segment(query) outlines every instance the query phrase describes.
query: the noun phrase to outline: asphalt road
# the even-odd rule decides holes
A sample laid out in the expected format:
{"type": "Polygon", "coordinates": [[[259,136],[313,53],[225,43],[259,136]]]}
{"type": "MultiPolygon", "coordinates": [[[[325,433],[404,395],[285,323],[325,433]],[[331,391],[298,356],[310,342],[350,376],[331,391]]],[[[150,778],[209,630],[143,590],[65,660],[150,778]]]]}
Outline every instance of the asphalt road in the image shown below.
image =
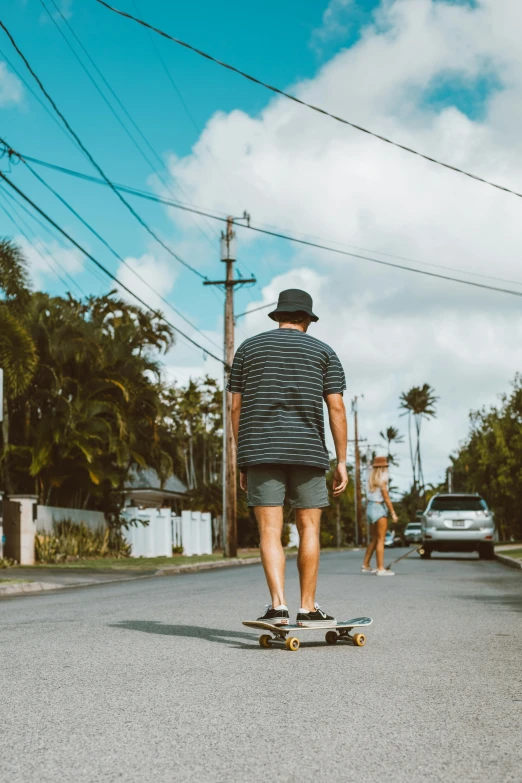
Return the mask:
{"type": "MultiPolygon", "coordinates": [[[[0,600],[0,780],[10,783],[54,783],[59,780],[81,783],[167,783],[183,781],[313,781],[340,780],[461,783],[521,781],[522,761],[522,573],[493,562],[435,556],[429,562],[411,558],[397,565],[397,577],[386,579],[360,574],[360,552],[324,555],[318,597],[327,610],[345,618],[370,614],[374,619],[364,648],[345,645],[325,646],[323,632],[302,634],[301,650],[260,649],[255,633],[242,626],[240,620],[255,617],[266,601],[261,566],[104,585],[0,600]]],[[[298,607],[296,564],[289,561],[288,597],[292,610],[298,607]]]]}

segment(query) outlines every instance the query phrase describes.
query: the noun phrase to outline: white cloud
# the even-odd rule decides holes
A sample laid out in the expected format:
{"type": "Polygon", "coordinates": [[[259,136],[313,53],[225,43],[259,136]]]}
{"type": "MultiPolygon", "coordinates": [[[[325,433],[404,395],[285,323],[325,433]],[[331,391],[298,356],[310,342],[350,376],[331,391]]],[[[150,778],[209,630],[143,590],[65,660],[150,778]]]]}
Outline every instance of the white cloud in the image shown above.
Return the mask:
{"type": "Polygon", "coordinates": [[[320,28],[314,31],[313,40],[314,44],[345,35],[348,31],[351,25],[355,24],[360,17],[357,6],[357,0],[330,0],[322,16],[322,22],[320,28]]]}
{"type": "Polygon", "coordinates": [[[23,87],[21,82],[16,75],[12,73],[4,62],[0,62],[0,107],[19,104],[23,98],[23,87]]]}
{"type": "MultiPolygon", "coordinates": [[[[161,312],[173,326],[217,356],[223,356],[222,337],[216,331],[199,329],[198,319],[184,310],[181,294],[174,288],[179,274],[169,254],[161,250],[159,255],[151,252],[138,258],[128,257],[125,265],[120,265],[117,275],[119,281],[137,293],[150,307],[161,312]],[[162,299],[170,300],[170,295],[174,291],[173,302],[178,312],[173,311],[162,299]],[[184,320],[178,313],[185,315],[191,323],[184,320]]],[[[178,333],[175,333],[175,344],[161,360],[165,369],[165,377],[171,381],[181,384],[187,383],[190,378],[201,377],[204,373],[221,380],[223,372],[222,364],[195,346],[178,333]]],[[[137,301],[122,290],[121,295],[135,305],[137,301]]],[[[176,251],[182,253],[182,246],[176,245],[176,251]]]]}
{"type": "Polygon", "coordinates": [[[125,259],[126,265],[120,264],[117,274],[118,279],[129,288],[137,292],[153,309],[162,311],[170,317],[171,312],[160,297],[167,297],[173,286],[177,276],[172,264],[163,258],[150,253],[137,258],[129,257],[125,259]]]}
{"type": "Polygon", "coordinates": [[[84,261],[83,255],[78,250],[65,248],[56,241],[45,242],[35,239],[31,245],[25,238],[20,236],[16,240],[16,244],[20,246],[29,264],[31,278],[36,289],[45,289],[50,280],[56,280],[57,275],[64,278],[64,272],[73,276],[82,272],[84,261]]]}
{"type": "MultiPolygon", "coordinates": [[[[240,111],[214,115],[189,157],[171,162],[171,169],[194,203],[239,215],[246,206],[256,223],[269,223],[290,231],[314,234],[335,242],[380,251],[463,271],[456,276],[470,278],[478,272],[521,282],[508,286],[522,291],[522,275],[519,270],[521,201],[441,168],[278,97],[255,119],[240,111]],[[231,196],[224,200],[222,183],[208,150],[228,175],[231,196]]],[[[289,268],[286,248],[270,243],[266,254],[283,271],[264,289],[262,303],[272,301],[280,288],[299,285],[313,293],[321,320],[312,332],[335,347],[345,365],[349,395],[365,393],[360,422],[364,435],[374,443],[381,429],[391,423],[405,429],[405,420],[398,419],[398,394],[411,386],[429,382],[440,396],[437,419],[424,425],[426,478],[434,481],[442,475],[448,453],[466,433],[468,410],[494,400],[520,367],[522,359],[519,299],[315,251],[296,249],[289,268]]],[[[522,175],[522,138],[518,131],[522,109],[522,55],[518,32],[522,23],[522,7],[505,0],[484,0],[476,7],[425,0],[386,0],[356,45],[338,54],[312,79],[291,88],[299,97],[433,156],[520,190],[522,175]],[[485,99],[479,119],[470,119],[453,105],[435,107],[426,99],[433,86],[456,79],[467,88],[493,74],[499,87],[485,99]]],[[[263,311],[243,319],[247,334],[271,327],[263,311]]],[[[400,471],[407,475],[407,446],[400,471]]],[[[240,234],[246,256],[250,238],[240,234]]]]}

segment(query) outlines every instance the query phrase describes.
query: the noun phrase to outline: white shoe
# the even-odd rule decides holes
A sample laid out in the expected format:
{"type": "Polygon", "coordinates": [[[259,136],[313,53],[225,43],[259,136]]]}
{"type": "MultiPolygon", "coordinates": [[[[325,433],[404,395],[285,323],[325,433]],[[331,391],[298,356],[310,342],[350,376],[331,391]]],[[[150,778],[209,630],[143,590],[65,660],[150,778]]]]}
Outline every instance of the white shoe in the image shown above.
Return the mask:
{"type": "Polygon", "coordinates": [[[362,567],[361,565],[361,572],[364,573],[374,574],[376,573],[376,569],[372,569],[371,567],[367,567],[363,565],[362,567]]]}
{"type": "Polygon", "coordinates": [[[394,576],[395,572],[385,569],[378,569],[375,571],[375,575],[380,576],[394,576]]]}

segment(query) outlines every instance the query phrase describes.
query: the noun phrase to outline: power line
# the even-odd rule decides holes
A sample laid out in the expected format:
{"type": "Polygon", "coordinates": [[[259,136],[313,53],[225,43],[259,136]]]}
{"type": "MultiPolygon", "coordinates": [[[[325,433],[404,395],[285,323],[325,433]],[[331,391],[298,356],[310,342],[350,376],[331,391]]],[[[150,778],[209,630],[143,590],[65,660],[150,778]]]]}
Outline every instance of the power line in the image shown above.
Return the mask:
{"type": "MultiPolygon", "coordinates": [[[[22,203],[17,200],[15,194],[8,191],[4,188],[2,192],[5,197],[9,197],[18,209],[22,210],[34,222],[54,241],[57,241],[56,231],[53,233],[49,226],[42,221],[22,203]]],[[[104,279],[97,269],[91,267],[90,272],[97,280],[103,284],[106,284],[104,279]]],[[[67,276],[71,281],[75,285],[79,288],[78,284],[74,280],[68,273],[67,276]]],[[[82,290],[80,295],[85,296],[85,294],[82,290]]],[[[32,232],[35,237],[37,236],[34,230],[32,232]]]]}
{"type": "Polygon", "coordinates": [[[227,367],[223,359],[217,356],[202,346],[169,321],[161,312],[156,311],[126,285],[119,280],[116,276],[75,240],[13,183],[4,173],[0,171],[0,177],[23,199],[51,225],[103,272],[119,286],[132,296],[144,307],[152,313],[156,317],[160,318],[185,339],[208,355],[227,367]]]}
{"type": "MultiPolygon", "coordinates": [[[[518,296],[522,296],[521,292],[433,272],[387,261],[370,256],[352,252],[288,235],[281,231],[273,231],[252,225],[237,224],[240,228],[284,240],[321,250],[394,268],[436,278],[493,291],[518,296]]],[[[127,186],[114,184],[115,187],[131,195],[153,201],[185,211],[201,214],[218,221],[226,223],[227,218],[210,212],[174,202],[151,193],[127,186]]],[[[97,178],[86,175],[27,156],[21,156],[25,160],[30,160],[38,165],[42,165],[99,184],[107,184],[97,178]]],[[[470,272],[467,274],[488,277],[521,286],[521,282],[470,272]]],[[[432,267],[439,269],[451,269],[451,267],[446,267],[434,264],[427,264],[432,267]]],[[[413,263],[423,264],[418,260],[413,263]]]]}
{"type": "Polygon", "coordinates": [[[210,61],[239,75],[246,79],[290,100],[341,123],[409,153],[435,164],[497,189],[522,198],[522,194],[507,187],[491,181],[453,165],[434,158],[368,129],[302,100],[293,95],[266,83],[255,77],[229,64],[222,61],[199,49],[125,12],[111,6],[103,0],[95,0],[101,5],[121,16],[129,19],[173,42],[205,58],[210,61]]]}
{"type": "Polygon", "coordinates": [[[14,39],[2,20],[0,20],[0,25],[7,35],[15,49],[21,58],[41,90],[69,132],[77,142],[81,149],[88,159],[117,197],[140,224],[165,250],[181,264],[202,279],[207,280],[208,278],[196,269],[186,262],[178,255],[161,239],[138,213],[133,208],[121,194],[96,161],[73,129],[43,85],[41,81],[34,71],[26,58],[19,48],[14,39]]]}
{"type": "MultiPolygon", "coordinates": [[[[74,30],[54,0],[50,0],[63,22],[70,32],[100,78],[140,137],[146,145],[161,168],[165,168],[164,162],[127,109],[74,30]]],[[[67,45],[70,50],[109,109],[149,167],[168,191],[173,195],[168,183],[156,170],[153,164],[119,116],[71,44],[53,16],[46,7],[44,1],[40,0],[41,4],[67,45]]],[[[213,241],[199,224],[194,220],[195,225],[209,243],[214,247],[213,241]]],[[[186,198],[186,194],[178,180],[171,174],[174,181],[182,193],[186,198]]]]}
{"type": "MultiPolygon", "coordinates": [[[[31,239],[23,229],[15,218],[12,216],[7,207],[0,203],[0,207],[15,227],[19,233],[41,258],[50,270],[62,283],[68,289],[68,284],[65,278],[60,275],[53,267],[51,263],[56,264],[62,271],[77,287],[81,296],[85,296],[82,290],[68,274],[61,264],[58,262],[51,256],[45,257],[37,245],[31,239]]],[[[7,196],[7,192],[3,188],[0,192],[3,197],[7,196]]],[[[22,220],[21,216],[17,216],[25,225],[28,231],[29,229],[28,224],[22,220]]]]}
{"type": "Polygon", "coordinates": [[[221,348],[217,344],[179,310],[173,305],[148,282],[118,253],[114,249],[72,206],[28,164],[26,164],[29,169],[36,179],[48,189],[88,230],[101,241],[103,245],[107,248],[118,261],[133,274],[153,293],[168,307],[190,326],[216,347],[221,348]]]}
{"type": "Polygon", "coordinates": [[[273,302],[273,303],[266,304],[262,306],[257,307],[234,316],[236,320],[241,317],[245,316],[260,310],[266,309],[269,307],[276,306],[277,302],[273,302]]]}
{"type": "MultiPolygon", "coordinates": [[[[19,159],[23,162],[35,178],[49,191],[111,252],[111,253],[119,262],[133,274],[153,293],[168,307],[196,331],[216,347],[221,349],[213,340],[194,324],[180,311],[175,307],[129,264],[104,238],[98,231],[75,210],[69,202],[65,199],[25,161],[23,157],[19,155],[19,159]]],[[[0,138],[0,144],[7,145],[4,139],[0,138]]]]}
{"type": "Polygon", "coordinates": [[[0,50],[0,55],[7,63],[11,69],[24,85],[27,90],[31,93],[36,100],[67,139],[73,144],[73,140],[55,116],[40,98],[38,95],[28,82],[5,54],[1,48],[0,50]]]}

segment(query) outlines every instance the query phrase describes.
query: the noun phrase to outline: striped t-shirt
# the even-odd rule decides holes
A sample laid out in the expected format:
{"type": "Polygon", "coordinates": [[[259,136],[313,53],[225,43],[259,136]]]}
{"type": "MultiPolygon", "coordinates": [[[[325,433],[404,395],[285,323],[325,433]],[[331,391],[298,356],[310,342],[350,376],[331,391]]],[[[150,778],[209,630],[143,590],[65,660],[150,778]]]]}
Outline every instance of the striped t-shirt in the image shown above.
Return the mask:
{"type": "Polygon", "coordinates": [[[236,352],[227,388],[230,392],[242,394],[238,449],[238,466],[243,467],[266,463],[299,464],[329,469],[329,458],[325,440],[323,408],[323,397],[335,393],[342,394],[346,387],[344,372],[338,357],[328,345],[297,329],[278,328],[246,340],[236,352]]]}

